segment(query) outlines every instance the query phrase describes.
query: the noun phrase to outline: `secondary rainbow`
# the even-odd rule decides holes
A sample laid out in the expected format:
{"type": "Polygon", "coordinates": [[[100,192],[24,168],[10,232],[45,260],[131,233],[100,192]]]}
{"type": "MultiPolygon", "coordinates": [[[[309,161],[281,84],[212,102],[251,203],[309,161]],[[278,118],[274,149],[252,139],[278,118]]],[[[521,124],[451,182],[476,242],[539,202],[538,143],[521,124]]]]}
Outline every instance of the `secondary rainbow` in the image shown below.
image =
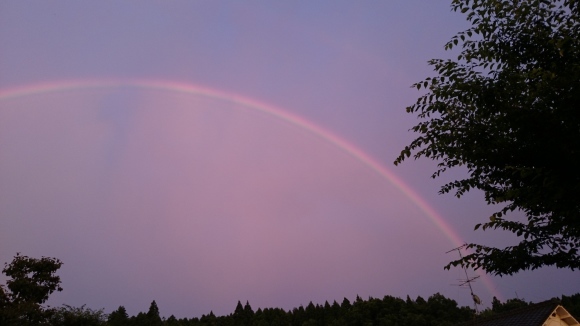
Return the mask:
{"type": "MultiPolygon", "coordinates": [[[[10,99],[39,94],[82,89],[125,87],[145,89],[161,90],[194,95],[200,95],[210,98],[228,101],[262,113],[276,117],[305,130],[333,144],[367,166],[396,187],[420,209],[438,229],[442,231],[451,242],[453,246],[460,246],[465,243],[447,222],[414,191],[392,172],[372,157],[349,142],[327,130],[303,118],[288,112],[278,107],[245,97],[208,88],[188,83],[162,80],[140,79],[99,79],[97,80],[73,80],[36,84],[12,88],[0,91],[0,100],[10,99]]],[[[483,275],[482,279],[489,291],[498,298],[503,298],[487,275],[483,275]]]]}

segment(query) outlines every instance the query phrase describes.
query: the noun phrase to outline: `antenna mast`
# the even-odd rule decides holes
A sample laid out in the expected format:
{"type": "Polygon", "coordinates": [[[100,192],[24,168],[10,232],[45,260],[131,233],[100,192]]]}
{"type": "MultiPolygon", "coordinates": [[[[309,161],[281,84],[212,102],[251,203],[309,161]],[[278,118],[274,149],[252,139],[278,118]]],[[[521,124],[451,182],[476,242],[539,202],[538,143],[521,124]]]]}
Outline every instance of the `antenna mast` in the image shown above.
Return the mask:
{"type": "MultiPolygon", "coordinates": [[[[480,305],[481,301],[479,297],[478,296],[474,294],[471,284],[473,282],[478,278],[481,276],[470,277],[468,276],[467,269],[465,266],[460,267],[462,268],[465,274],[465,280],[460,280],[461,284],[456,284],[461,287],[468,286],[471,294],[474,305],[474,310],[475,308],[476,313],[479,313],[478,309],[478,305],[480,305]]],[[[453,251],[457,251],[461,260],[463,257],[460,249],[464,249],[467,245],[468,244],[463,244],[463,245],[448,251],[445,253],[449,253],[453,251]]]]}

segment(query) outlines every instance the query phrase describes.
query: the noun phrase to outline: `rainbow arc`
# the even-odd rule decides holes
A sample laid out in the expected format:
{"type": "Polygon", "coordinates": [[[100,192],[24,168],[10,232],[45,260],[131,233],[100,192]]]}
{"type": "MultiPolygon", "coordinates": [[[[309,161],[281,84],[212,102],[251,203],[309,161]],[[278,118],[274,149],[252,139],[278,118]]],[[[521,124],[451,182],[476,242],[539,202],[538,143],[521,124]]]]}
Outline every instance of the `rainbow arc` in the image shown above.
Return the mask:
{"type": "MultiPolygon", "coordinates": [[[[227,101],[264,114],[283,120],[316,136],[334,145],[372,170],[379,176],[393,185],[414,203],[425,215],[449,240],[452,246],[459,247],[465,243],[449,223],[410,187],[394,173],[368,154],[348,141],[308,120],[275,106],[242,96],[188,83],[163,80],[141,79],[114,80],[110,79],[100,79],[96,80],[78,80],[62,81],[22,86],[0,91],[0,101],[4,100],[49,93],[87,89],[100,89],[126,87],[147,90],[159,90],[205,97],[218,100],[227,101]]],[[[497,290],[488,276],[484,274],[483,282],[490,292],[499,298],[503,297],[497,290]]]]}

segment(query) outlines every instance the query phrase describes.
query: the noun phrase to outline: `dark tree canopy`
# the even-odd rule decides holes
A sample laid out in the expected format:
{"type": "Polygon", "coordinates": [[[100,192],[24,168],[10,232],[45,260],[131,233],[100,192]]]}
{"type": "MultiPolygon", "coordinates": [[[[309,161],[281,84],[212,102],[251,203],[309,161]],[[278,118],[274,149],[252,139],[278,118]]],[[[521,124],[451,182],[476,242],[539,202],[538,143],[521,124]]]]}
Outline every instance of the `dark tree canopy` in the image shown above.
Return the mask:
{"type": "Polygon", "coordinates": [[[149,309],[146,315],[146,325],[162,325],[162,321],[160,316],[159,309],[155,301],[156,300],[153,300],[150,305],[149,309]]]}
{"type": "Polygon", "coordinates": [[[424,157],[438,161],[438,169],[432,174],[433,179],[450,168],[465,167],[469,173],[465,179],[453,181],[442,186],[440,193],[454,193],[458,198],[471,189],[483,190],[487,204],[498,204],[498,211],[491,216],[489,222],[476,225],[475,229],[502,229],[515,233],[517,244],[502,249],[478,244],[468,244],[473,253],[449,264],[446,268],[460,264],[498,275],[512,274],[524,270],[553,265],[574,270],[580,267],[580,113],[580,17],[578,0],[547,1],[543,0],[453,0],[452,9],[466,15],[472,26],[454,37],[444,46],[448,51],[460,46],[460,53],[456,60],[430,60],[430,64],[438,75],[415,84],[418,89],[424,88],[428,91],[406,110],[422,119],[412,130],[420,135],[395,160],[396,165],[412,155],[416,159],[424,157]],[[512,218],[519,210],[527,219],[512,218]]]}
{"type": "Polygon", "coordinates": [[[123,306],[119,306],[119,308],[108,315],[107,323],[111,326],[123,326],[128,324],[129,317],[127,313],[126,308],[123,306]]]}
{"type": "Polygon", "coordinates": [[[38,259],[22,255],[18,253],[11,263],[5,263],[5,267],[1,272],[9,278],[6,282],[6,288],[0,285],[0,325],[35,325],[46,324],[53,311],[47,310],[41,306],[54,291],[62,291],[60,284],[60,278],[55,272],[62,266],[62,262],[57,259],[45,257],[38,259]]]}
{"type": "Polygon", "coordinates": [[[54,309],[50,317],[50,325],[67,326],[102,326],[106,325],[107,318],[102,309],[100,310],[93,310],[84,306],[78,307],[74,307],[67,305],[63,305],[61,308],[54,309]]]}
{"type": "Polygon", "coordinates": [[[62,291],[60,284],[60,278],[55,272],[62,266],[62,262],[57,259],[45,257],[38,259],[21,255],[18,253],[10,264],[6,263],[2,272],[10,278],[6,283],[11,293],[11,299],[16,302],[31,302],[41,304],[47,300],[50,294],[56,291],[62,291]]]}

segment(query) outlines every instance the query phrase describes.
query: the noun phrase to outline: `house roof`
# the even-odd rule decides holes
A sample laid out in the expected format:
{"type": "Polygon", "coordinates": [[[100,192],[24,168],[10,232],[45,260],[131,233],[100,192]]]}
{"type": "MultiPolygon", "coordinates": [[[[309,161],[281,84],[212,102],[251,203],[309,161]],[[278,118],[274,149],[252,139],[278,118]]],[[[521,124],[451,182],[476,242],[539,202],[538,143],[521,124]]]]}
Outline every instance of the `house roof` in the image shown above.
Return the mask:
{"type": "Polygon", "coordinates": [[[486,318],[478,319],[465,323],[459,324],[462,326],[536,326],[549,325],[548,319],[558,317],[568,325],[580,325],[563,307],[559,305],[559,301],[553,300],[543,302],[503,313],[486,318]]]}

